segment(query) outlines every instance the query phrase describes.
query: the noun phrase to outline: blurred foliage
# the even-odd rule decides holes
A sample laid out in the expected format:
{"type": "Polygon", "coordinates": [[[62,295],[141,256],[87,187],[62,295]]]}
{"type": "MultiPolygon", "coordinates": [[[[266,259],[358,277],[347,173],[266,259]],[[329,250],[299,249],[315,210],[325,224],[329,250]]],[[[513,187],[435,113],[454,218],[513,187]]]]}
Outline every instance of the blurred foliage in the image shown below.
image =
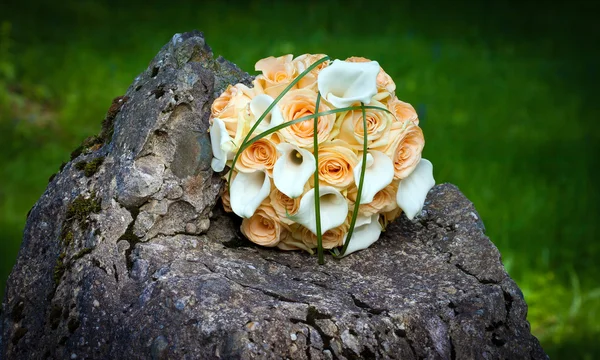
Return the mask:
{"type": "Polygon", "coordinates": [[[212,49],[251,73],[256,60],[271,55],[325,52],[336,59],[356,55],[376,59],[396,81],[398,98],[413,104],[419,113],[427,142],[423,156],[433,161],[437,182],[453,182],[473,201],[486,225],[487,233],[502,252],[504,265],[526,295],[532,330],[552,357],[593,359],[600,350],[600,285],[598,281],[600,248],[597,216],[599,201],[597,159],[600,149],[599,114],[595,92],[598,81],[598,45],[600,38],[594,17],[599,9],[595,2],[577,1],[543,6],[536,2],[406,1],[379,4],[349,0],[286,2],[261,0],[241,3],[184,1],[155,7],[139,1],[110,2],[85,0],[58,2],[42,1],[2,5],[0,16],[0,164],[0,286],[2,290],[17,253],[27,212],[45,189],[48,178],[86,136],[96,133],[112,98],[121,94],[174,33],[195,29],[203,30],[212,49]]]}

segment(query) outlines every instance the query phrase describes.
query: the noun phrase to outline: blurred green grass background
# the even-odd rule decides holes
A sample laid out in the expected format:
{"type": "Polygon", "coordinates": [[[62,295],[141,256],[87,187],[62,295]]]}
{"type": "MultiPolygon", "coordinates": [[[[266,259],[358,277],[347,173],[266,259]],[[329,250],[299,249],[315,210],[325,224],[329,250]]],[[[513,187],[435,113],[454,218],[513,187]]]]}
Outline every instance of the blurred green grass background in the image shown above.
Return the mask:
{"type": "Polygon", "coordinates": [[[534,2],[418,1],[385,2],[333,1],[282,2],[278,1],[216,2],[180,1],[157,6],[137,1],[122,2],[80,1],[42,1],[0,5],[0,183],[0,297],[18,251],[27,212],[44,191],[47,180],[85,137],[97,133],[111,99],[121,94],[174,33],[200,29],[213,50],[252,74],[256,60],[270,55],[324,53],[339,59],[355,55],[377,60],[397,83],[397,97],[416,106],[426,138],[424,156],[432,161],[437,182],[453,182],[473,201],[484,221],[490,238],[500,248],[506,268],[524,292],[533,331],[551,357],[591,359],[600,353],[600,285],[598,205],[599,201],[597,160],[600,149],[599,109],[596,97],[600,37],[594,21],[600,7],[590,1],[572,1],[551,6],[534,2]]]}

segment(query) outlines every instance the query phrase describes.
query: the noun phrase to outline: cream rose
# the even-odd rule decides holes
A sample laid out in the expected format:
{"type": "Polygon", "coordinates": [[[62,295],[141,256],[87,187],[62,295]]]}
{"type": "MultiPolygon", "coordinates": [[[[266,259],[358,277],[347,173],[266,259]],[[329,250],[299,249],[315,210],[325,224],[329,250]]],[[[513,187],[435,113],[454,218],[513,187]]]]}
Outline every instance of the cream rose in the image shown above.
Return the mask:
{"type": "MultiPolygon", "coordinates": [[[[367,144],[369,149],[384,146],[389,142],[390,132],[390,128],[394,118],[387,112],[383,110],[373,109],[366,109],[365,111],[367,126],[367,144]]],[[[339,130],[337,138],[348,143],[351,148],[362,151],[364,139],[363,140],[364,132],[362,110],[356,110],[342,113],[338,122],[339,130]]],[[[373,101],[370,105],[385,108],[385,105],[377,101],[373,101]]]]}
{"type": "Polygon", "coordinates": [[[241,153],[236,164],[236,170],[243,172],[253,172],[260,169],[265,169],[270,177],[272,177],[273,168],[278,157],[275,143],[269,139],[265,138],[261,138],[253,143],[241,153]]]}
{"type": "MultiPolygon", "coordinates": [[[[376,193],[372,201],[366,204],[361,204],[359,208],[359,214],[368,217],[378,213],[391,211],[398,208],[396,201],[396,196],[398,185],[398,181],[395,181],[376,193]]],[[[348,193],[348,199],[355,203],[357,194],[357,188],[353,187],[348,193]]]]}
{"type": "Polygon", "coordinates": [[[233,86],[229,85],[227,88],[213,103],[211,107],[211,116],[221,118],[237,117],[239,110],[245,107],[250,102],[252,97],[253,97],[254,91],[243,84],[239,83],[233,86]]]}
{"type": "Polygon", "coordinates": [[[353,171],[359,160],[355,151],[351,150],[346,142],[339,140],[334,140],[319,145],[318,164],[319,179],[320,183],[330,185],[340,190],[346,189],[354,181],[353,171]]]}
{"type": "Polygon", "coordinates": [[[394,221],[401,216],[403,210],[399,207],[391,211],[383,213],[380,214],[379,221],[382,228],[382,231],[385,231],[388,226],[394,221]]]}
{"type": "MultiPolygon", "coordinates": [[[[315,106],[317,94],[313,91],[308,89],[291,90],[281,99],[280,104],[281,110],[285,123],[315,113],[315,106]]],[[[303,121],[284,128],[279,131],[280,135],[289,143],[305,148],[313,147],[314,125],[314,119],[303,121]]],[[[317,130],[318,143],[322,143],[329,139],[336,120],[335,113],[318,117],[317,130]]],[[[319,112],[331,110],[324,102],[320,102],[319,112]]]]}
{"type": "Polygon", "coordinates": [[[314,253],[312,249],[308,247],[303,243],[301,239],[296,239],[293,234],[298,232],[300,226],[296,225],[292,225],[289,229],[282,229],[280,240],[281,241],[277,244],[277,248],[287,251],[294,250],[303,250],[308,252],[312,255],[314,253]]]}
{"type": "Polygon", "coordinates": [[[383,229],[388,228],[386,227],[396,219],[401,216],[402,212],[402,208],[397,207],[396,208],[392,210],[387,212],[381,213],[380,220],[383,229]]]}
{"type": "Polygon", "coordinates": [[[400,100],[394,95],[387,103],[387,107],[392,113],[395,117],[394,121],[404,122],[406,121],[410,121],[417,125],[419,124],[418,116],[414,108],[411,104],[404,102],[400,100]]]}
{"type": "MultiPolygon", "coordinates": [[[[380,66],[380,70],[377,76],[377,88],[379,92],[387,92],[391,94],[396,90],[396,86],[393,80],[390,75],[388,75],[380,66]]],[[[368,62],[372,61],[363,57],[350,57],[344,61],[351,62],[368,62]]]]}
{"type": "MultiPolygon", "coordinates": [[[[344,240],[347,234],[349,227],[349,221],[339,226],[329,230],[322,234],[322,243],[324,249],[331,249],[343,245],[344,240]]],[[[299,235],[302,241],[307,247],[312,249],[317,248],[317,236],[308,229],[302,226],[299,230],[299,235]]]]}
{"type": "Polygon", "coordinates": [[[300,250],[301,248],[296,245],[296,242],[292,235],[291,231],[290,231],[286,229],[282,229],[280,236],[280,240],[278,244],[276,245],[279,249],[287,251],[294,250],[300,250]]]}
{"type": "MultiPolygon", "coordinates": [[[[294,199],[289,197],[280,191],[275,187],[270,194],[270,203],[273,208],[279,217],[280,221],[285,224],[290,225],[295,222],[287,217],[289,215],[294,215],[298,210],[300,206],[301,196],[294,199]]],[[[305,189],[308,190],[308,184],[309,183],[305,184],[305,189]]]]}
{"type": "MultiPolygon", "coordinates": [[[[255,80],[266,94],[274,98],[280,95],[283,90],[291,83],[298,74],[296,68],[292,62],[293,56],[291,55],[286,55],[276,58],[272,56],[258,61],[255,65],[255,71],[262,71],[262,75],[258,75],[255,80]]],[[[297,88],[297,83],[293,88],[293,89],[297,88]]]]}
{"type": "MultiPolygon", "coordinates": [[[[309,88],[316,91],[316,87],[318,75],[321,70],[329,65],[329,61],[324,61],[304,76],[298,81],[298,88],[309,88]]],[[[316,62],[326,56],[325,54],[305,54],[295,58],[292,62],[296,69],[298,76],[303,72],[309,67],[316,62]]]]}
{"type": "Polygon", "coordinates": [[[226,212],[230,213],[233,212],[230,202],[230,196],[227,185],[226,184],[223,188],[223,190],[221,192],[221,198],[223,207],[225,211],[226,212]]]}
{"type": "Polygon", "coordinates": [[[394,179],[404,179],[412,172],[419,162],[421,158],[421,154],[424,146],[424,139],[422,130],[414,122],[408,121],[403,123],[397,122],[393,122],[390,132],[390,142],[385,146],[379,149],[391,158],[394,164],[394,179]]]}
{"type": "MultiPolygon", "coordinates": [[[[247,107],[254,95],[255,91],[240,83],[233,86],[229,85],[225,91],[214,101],[211,107],[211,124],[214,118],[220,118],[224,123],[228,133],[233,138],[235,138],[238,131],[238,125],[243,122],[242,109],[247,111],[247,107]]],[[[242,131],[245,129],[239,129],[242,131]]]]}
{"type": "Polygon", "coordinates": [[[279,243],[281,234],[282,227],[275,211],[271,205],[270,205],[264,203],[259,206],[251,217],[243,219],[241,227],[242,233],[251,241],[259,245],[269,247],[274,247],[279,243]]]}

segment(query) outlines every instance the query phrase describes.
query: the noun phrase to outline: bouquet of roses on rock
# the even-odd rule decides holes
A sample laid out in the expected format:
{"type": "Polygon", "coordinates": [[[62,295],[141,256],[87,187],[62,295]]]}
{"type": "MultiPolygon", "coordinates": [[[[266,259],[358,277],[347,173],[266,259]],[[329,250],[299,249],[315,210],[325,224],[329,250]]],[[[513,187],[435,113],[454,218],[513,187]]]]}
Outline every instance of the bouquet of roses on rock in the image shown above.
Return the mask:
{"type": "Polygon", "coordinates": [[[358,57],[331,61],[327,55],[306,54],[295,58],[291,55],[265,58],[256,63],[256,70],[263,73],[255,77],[252,89],[242,84],[231,85],[212,104],[210,135],[213,153],[212,167],[215,172],[222,172],[227,164],[230,169],[225,175],[227,184],[221,198],[225,208],[243,218],[241,231],[250,240],[259,245],[287,250],[319,251],[319,262],[323,263],[323,249],[330,249],[334,256],[342,256],[368,247],[376,241],[387,224],[404,212],[410,220],[422,209],[426,195],[434,184],[432,164],[421,156],[424,139],[414,107],[396,98],[394,81],[376,62],[358,57]]]}

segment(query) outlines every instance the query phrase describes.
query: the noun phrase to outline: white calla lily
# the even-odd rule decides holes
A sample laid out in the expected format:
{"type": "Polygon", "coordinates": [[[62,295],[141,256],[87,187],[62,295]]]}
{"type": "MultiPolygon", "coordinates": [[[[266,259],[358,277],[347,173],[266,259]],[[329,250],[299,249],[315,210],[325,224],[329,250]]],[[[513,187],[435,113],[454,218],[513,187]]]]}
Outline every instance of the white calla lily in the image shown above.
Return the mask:
{"type": "Polygon", "coordinates": [[[433,175],[433,167],[431,162],[425,159],[421,159],[417,166],[408,177],[400,181],[396,198],[397,204],[404,212],[409,219],[412,220],[416,214],[420,212],[424,204],[427,194],[431,188],[436,184],[433,175]]]}
{"type": "Polygon", "coordinates": [[[249,218],[252,216],[263,200],[269,196],[271,187],[270,180],[265,170],[261,170],[249,173],[238,172],[231,184],[230,193],[230,205],[234,213],[243,218],[249,218]]]}
{"type": "MultiPolygon", "coordinates": [[[[321,235],[327,231],[343,224],[346,220],[348,213],[348,204],[345,197],[336,189],[330,186],[319,186],[320,207],[321,235]]],[[[310,189],[302,198],[298,212],[290,217],[294,221],[309,229],[313,234],[317,234],[316,224],[315,203],[315,196],[314,189],[310,189]]]]}
{"type": "Polygon", "coordinates": [[[370,103],[373,96],[377,94],[377,76],[380,70],[380,66],[376,61],[366,62],[350,62],[334,60],[332,64],[320,71],[318,77],[318,90],[326,100],[334,106],[338,108],[346,107],[359,102],[366,104],[370,103]]]}
{"type": "MultiPolygon", "coordinates": [[[[394,173],[394,165],[392,160],[382,152],[373,150],[371,150],[367,155],[367,162],[360,202],[360,204],[366,204],[372,202],[375,194],[386,187],[393,181],[394,173]]],[[[358,164],[354,168],[354,177],[356,185],[358,188],[362,167],[362,156],[359,156],[360,160],[358,164]]]]}
{"type": "Polygon", "coordinates": [[[277,160],[273,168],[273,177],[274,183],[279,191],[291,198],[298,198],[304,191],[304,186],[316,169],[316,162],[312,153],[295,145],[284,143],[279,143],[276,149],[282,154],[277,160]]]}
{"type": "Polygon", "coordinates": [[[210,135],[213,157],[211,164],[212,169],[216,172],[219,172],[223,170],[227,161],[233,159],[235,146],[232,138],[228,133],[224,122],[218,118],[214,118],[213,123],[210,129],[210,135]]]}
{"type": "MultiPolygon", "coordinates": [[[[261,133],[283,123],[283,117],[280,109],[277,103],[273,108],[263,119],[257,128],[257,133],[261,133]]],[[[272,97],[266,94],[261,94],[254,97],[250,102],[250,111],[254,116],[255,122],[259,118],[274,101],[272,97]]]]}
{"type": "MultiPolygon", "coordinates": [[[[356,220],[355,227],[349,244],[344,255],[345,256],[359,250],[362,250],[367,248],[379,239],[382,229],[379,219],[379,214],[374,214],[371,216],[358,216],[356,220]]],[[[348,241],[347,235],[344,244],[348,241]]]]}
{"type": "Polygon", "coordinates": [[[370,216],[358,215],[355,222],[355,229],[364,225],[369,224],[370,224],[372,219],[370,218],[373,216],[370,216]]]}

